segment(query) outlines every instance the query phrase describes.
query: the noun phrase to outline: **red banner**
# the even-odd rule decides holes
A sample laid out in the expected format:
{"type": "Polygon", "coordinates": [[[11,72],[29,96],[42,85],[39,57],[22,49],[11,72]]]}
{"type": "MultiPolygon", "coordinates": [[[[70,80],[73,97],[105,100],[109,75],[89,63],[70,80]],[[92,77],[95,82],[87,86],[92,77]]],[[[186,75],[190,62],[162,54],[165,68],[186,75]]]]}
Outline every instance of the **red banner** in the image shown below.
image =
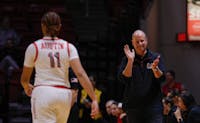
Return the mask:
{"type": "Polygon", "coordinates": [[[189,41],[200,41],[200,5],[194,2],[188,2],[187,13],[187,29],[188,37],[189,41]]]}

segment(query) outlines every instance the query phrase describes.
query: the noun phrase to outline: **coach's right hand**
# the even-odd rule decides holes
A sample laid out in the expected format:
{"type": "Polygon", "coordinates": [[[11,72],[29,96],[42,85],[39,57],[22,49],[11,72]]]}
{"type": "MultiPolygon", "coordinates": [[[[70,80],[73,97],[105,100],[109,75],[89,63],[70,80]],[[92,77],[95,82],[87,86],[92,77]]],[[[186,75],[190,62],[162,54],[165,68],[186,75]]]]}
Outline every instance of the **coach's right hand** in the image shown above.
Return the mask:
{"type": "Polygon", "coordinates": [[[135,57],[135,52],[133,48],[132,50],[130,49],[128,44],[127,44],[125,45],[124,46],[124,52],[126,56],[128,59],[129,60],[133,61],[135,57]]]}

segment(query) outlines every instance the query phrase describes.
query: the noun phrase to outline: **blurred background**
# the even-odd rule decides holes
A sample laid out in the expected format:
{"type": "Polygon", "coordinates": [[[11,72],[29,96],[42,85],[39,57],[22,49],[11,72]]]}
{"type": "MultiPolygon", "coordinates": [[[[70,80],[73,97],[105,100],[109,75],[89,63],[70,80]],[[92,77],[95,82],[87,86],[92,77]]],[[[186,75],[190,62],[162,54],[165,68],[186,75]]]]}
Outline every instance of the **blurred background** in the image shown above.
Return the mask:
{"type": "MultiPolygon", "coordinates": [[[[177,41],[177,33],[185,33],[187,28],[186,24],[186,20],[187,11],[186,6],[187,0],[16,0],[1,0],[0,5],[0,13],[1,29],[4,29],[6,25],[10,28],[15,31],[15,39],[10,39],[12,43],[7,43],[5,48],[2,43],[0,43],[1,53],[1,60],[7,55],[12,56],[11,63],[15,68],[5,67],[0,71],[0,122],[21,123],[30,123],[31,121],[30,106],[29,97],[26,97],[20,84],[20,77],[22,69],[25,49],[29,44],[42,37],[40,26],[40,20],[43,14],[48,11],[55,11],[61,16],[62,22],[62,29],[60,37],[72,43],[77,47],[83,66],[89,75],[95,75],[97,87],[107,94],[107,97],[119,100],[122,98],[123,87],[118,81],[116,77],[118,66],[123,55],[123,44],[130,44],[131,35],[135,29],[143,29],[147,34],[149,42],[149,48],[163,55],[165,61],[166,69],[172,69],[176,71],[176,80],[184,84],[184,85],[194,96],[199,103],[200,101],[199,89],[200,85],[200,54],[200,42],[196,41],[191,42],[187,41],[181,42],[177,41]],[[7,24],[2,25],[6,22],[7,24]],[[12,42],[14,40],[17,42],[12,42]]],[[[3,31],[0,35],[4,35],[3,31]]]]}

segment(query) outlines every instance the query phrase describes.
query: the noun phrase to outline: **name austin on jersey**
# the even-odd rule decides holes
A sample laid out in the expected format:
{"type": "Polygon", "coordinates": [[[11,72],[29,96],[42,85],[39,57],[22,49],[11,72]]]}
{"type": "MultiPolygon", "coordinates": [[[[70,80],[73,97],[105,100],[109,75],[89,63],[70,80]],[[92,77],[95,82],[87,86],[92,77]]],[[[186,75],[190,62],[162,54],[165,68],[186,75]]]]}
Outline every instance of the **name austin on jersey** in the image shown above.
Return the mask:
{"type": "Polygon", "coordinates": [[[64,44],[63,43],[53,42],[43,42],[41,45],[41,49],[64,49],[64,44]]]}

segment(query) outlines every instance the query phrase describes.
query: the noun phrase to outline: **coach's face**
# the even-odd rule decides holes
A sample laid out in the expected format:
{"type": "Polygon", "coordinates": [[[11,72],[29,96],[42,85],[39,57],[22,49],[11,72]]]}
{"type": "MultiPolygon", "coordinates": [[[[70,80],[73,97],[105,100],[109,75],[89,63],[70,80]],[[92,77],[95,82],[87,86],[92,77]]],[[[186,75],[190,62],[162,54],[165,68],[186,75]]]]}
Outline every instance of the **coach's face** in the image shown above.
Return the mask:
{"type": "Polygon", "coordinates": [[[132,35],[132,44],[136,53],[137,54],[141,56],[144,56],[146,52],[148,42],[147,41],[146,35],[142,32],[140,31],[137,32],[132,35]]]}

